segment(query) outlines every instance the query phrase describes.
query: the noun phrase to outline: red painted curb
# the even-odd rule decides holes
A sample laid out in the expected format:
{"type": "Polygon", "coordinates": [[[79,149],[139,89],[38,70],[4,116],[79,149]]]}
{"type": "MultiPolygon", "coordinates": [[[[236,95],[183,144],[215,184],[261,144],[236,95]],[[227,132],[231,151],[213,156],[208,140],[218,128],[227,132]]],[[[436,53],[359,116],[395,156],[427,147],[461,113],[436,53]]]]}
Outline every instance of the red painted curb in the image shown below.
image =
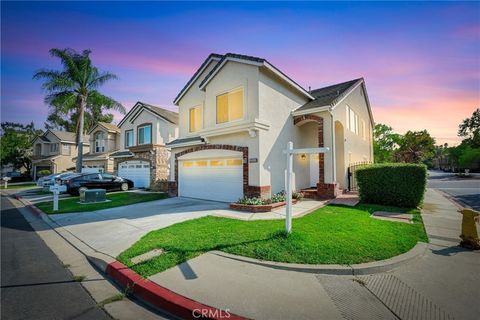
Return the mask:
{"type": "Polygon", "coordinates": [[[183,319],[227,319],[242,320],[249,319],[231,313],[227,310],[223,310],[208,306],[200,303],[178,294],[151,281],[143,278],[138,274],[118,261],[115,261],[107,265],[105,272],[116,282],[129,292],[131,292],[137,297],[151,305],[183,319]]]}

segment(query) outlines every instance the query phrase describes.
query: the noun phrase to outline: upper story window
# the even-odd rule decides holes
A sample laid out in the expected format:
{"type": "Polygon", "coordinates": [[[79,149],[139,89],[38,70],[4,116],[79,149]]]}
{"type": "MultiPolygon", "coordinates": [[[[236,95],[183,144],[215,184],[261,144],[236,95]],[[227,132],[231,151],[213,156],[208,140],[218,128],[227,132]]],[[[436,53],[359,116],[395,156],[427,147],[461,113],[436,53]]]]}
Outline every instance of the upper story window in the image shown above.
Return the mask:
{"type": "Polygon", "coordinates": [[[356,134],[360,133],[359,132],[359,126],[358,122],[359,122],[358,116],[347,104],[346,109],[346,117],[347,129],[356,134]]]}
{"type": "Polygon", "coordinates": [[[125,147],[127,148],[134,145],[134,142],[133,129],[129,130],[126,130],[125,133],[125,147]]]}
{"type": "Polygon", "coordinates": [[[364,120],[361,120],[361,129],[362,139],[365,140],[366,140],[367,136],[367,131],[366,124],[364,120]]]}
{"type": "Polygon", "coordinates": [[[57,143],[53,143],[51,144],[50,145],[50,152],[57,152],[59,147],[59,144],[57,143]]]}
{"type": "Polygon", "coordinates": [[[42,149],[42,145],[40,144],[36,144],[35,147],[35,155],[40,156],[41,154],[42,149]]]}
{"type": "Polygon", "coordinates": [[[217,124],[238,120],[243,118],[243,89],[239,89],[217,96],[216,103],[216,120],[217,124]]]}
{"type": "Polygon", "coordinates": [[[137,131],[138,141],[138,145],[147,144],[153,143],[152,142],[152,129],[151,131],[152,125],[150,124],[145,124],[147,125],[142,125],[138,127],[137,131]]]}
{"type": "Polygon", "coordinates": [[[201,129],[203,120],[202,117],[202,110],[200,106],[198,107],[190,108],[189,111],[189,132],[195,132],[201,129]]]}
{"type": "Polygon", "coordinates": [[[95,134],[94,139],[95,139],[94,143],[95,147],[95,152],[97,153],[101,152],[105,152],[105,137],[104,132],[100,131],[96,133],[95,134]]]}
{"type": "Polygon", "coordinates": [[[66,144],[62,144],[62,148],[63,152],[61,153],[69,155],[70,153],[70,145],[66,144]]]}

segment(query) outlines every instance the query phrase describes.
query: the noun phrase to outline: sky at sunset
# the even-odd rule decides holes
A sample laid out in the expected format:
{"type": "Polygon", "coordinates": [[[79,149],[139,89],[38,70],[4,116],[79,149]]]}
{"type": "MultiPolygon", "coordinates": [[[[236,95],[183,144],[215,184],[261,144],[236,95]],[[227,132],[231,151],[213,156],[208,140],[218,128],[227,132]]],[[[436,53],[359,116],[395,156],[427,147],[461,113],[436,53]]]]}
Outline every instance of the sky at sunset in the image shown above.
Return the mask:
{"type": "MultiPolygon", "coordinates": [[[[305,88],[316,88],[364,76],[376,123],[390,124],[397,132],[427,129],[441,143],[458,144],[457,125],[480,106],[480,2],[377,3],[337,3],[241,3],[87,2],[1,2],[1,121],[33,122],[41,129],[48,113],[40,82],[32,79],[32,73],[41,68],[60,68],[58,61],[48,55],[49,48],[91,49],[94,64],[101,69],[115,73],[120,79],[106,85],[103,91],[123,103],[128,111],[137,100],[174,110],[173,99],[210,52],[221,53],[233,52],[265,58],[305,88]]],[[[123,117],[116,113],[115,123],[123,117]]]]}

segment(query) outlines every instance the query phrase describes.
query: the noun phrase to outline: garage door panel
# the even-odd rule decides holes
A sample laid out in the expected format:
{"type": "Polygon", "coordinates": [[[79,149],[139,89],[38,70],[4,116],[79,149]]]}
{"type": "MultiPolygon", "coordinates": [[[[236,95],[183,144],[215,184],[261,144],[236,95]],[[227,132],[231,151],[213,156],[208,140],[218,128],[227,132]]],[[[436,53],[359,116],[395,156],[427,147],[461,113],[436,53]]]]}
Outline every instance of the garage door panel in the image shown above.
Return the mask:
{"type": "Polygon", "coordinates": [[[150,166],[148,162],[142,161],[127,161],[119,164],[118,173],[120,177],[132,180],[134,183],[134,187],[143,188],[150,186],[150,166]]]}
{"type": "MultiPolygon", "coordinates": [[[[212,166],[209,164],[218,164],[218,160],[212,159],[202,159],[202,161],[207,160],[207,166],[194,166],[189,163],[185,166],[181,161],[179,168],[179,195],[181,196],[204,199],[229,202],[235,201],[243,196],[243,167],[236,162],[231,162],[237,164],[230,166],[220,166],[216,165],[212,166]]],[[[201,164],[204,165],[203,161],[201,164]]]]}

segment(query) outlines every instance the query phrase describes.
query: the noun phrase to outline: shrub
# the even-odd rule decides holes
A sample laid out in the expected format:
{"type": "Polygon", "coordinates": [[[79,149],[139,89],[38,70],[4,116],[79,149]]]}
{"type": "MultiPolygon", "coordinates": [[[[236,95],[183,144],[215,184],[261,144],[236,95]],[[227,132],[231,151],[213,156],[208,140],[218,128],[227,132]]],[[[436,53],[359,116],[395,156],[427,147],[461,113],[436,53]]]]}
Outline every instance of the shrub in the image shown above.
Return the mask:
{"type": "Polygon", "coordinates": [[[293,192],[292,194],[292,198],[300,201],[301,200],[304,198],[304,194],[301,192],[293,192]]]}
{"type": "Polygon", "coordinates": [[[285,193],[286,192],[282,191],[278,193],[277,193],[272,196],[271,201],[273,203],[282,202],[286,201],[285,193]]]}
{"type": "Polygon", "coordinates": [[[39,173],[37,173],[39,177],[47,176],[51,174],[51,171],[47,169],[45,170],[41,170],[37,172],[39,173]]]}
{"type": "Polygon", "coordinates": [[[419,164],[388,163],[384,164],[375,164],[363,166],[357,169],[356,174],[361,202],[396,206],[399,207],[417,207],[422,202],[427,180],[427,175],[426,166],[419,164]]]}
{"type": "Polygon", "coordinates": [[[237,202],[238,204],[251,205],[261,205],[265,204],[265,200],[262,199],[258,197],[242,197],[244,198],[240,198],[237,202]]]}

